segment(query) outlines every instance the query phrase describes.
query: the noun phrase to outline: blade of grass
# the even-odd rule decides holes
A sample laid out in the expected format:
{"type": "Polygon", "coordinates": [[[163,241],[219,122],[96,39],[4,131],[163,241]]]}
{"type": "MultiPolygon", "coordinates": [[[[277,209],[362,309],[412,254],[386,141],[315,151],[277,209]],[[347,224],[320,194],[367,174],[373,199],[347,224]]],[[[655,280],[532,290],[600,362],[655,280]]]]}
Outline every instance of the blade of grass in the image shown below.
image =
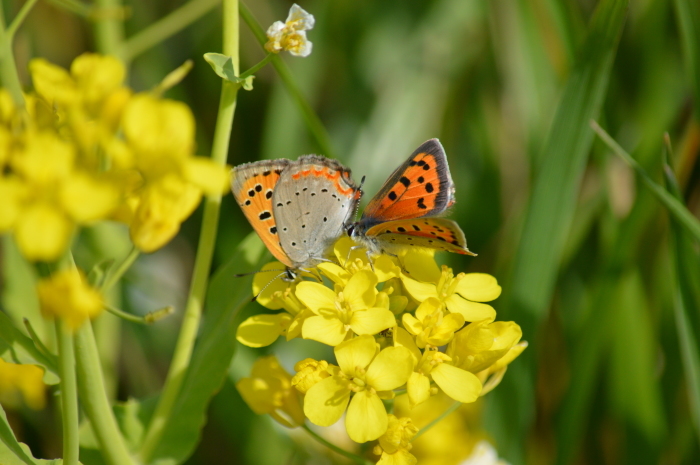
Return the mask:
{"type": "Polygon", "coordinates": [[[685,62],[692,90],[695,96],[695,103],[694,107],[696,118],[700,121],[700,3],[696,0],[675,0],[674,3],[681,36],[681,40],[685,62]]]}
{"type": "MultiPolygon", "coordinates": [[[[676,270],[676,289],[674,293],[674,317],[679,338],[681,356],[687,383],[688,396],[691,409],[690,413],[697,437],[700,442],[700,355],[700,350],[693,329],[693,316],[691,312],[692,305],[697,303],[693,299],[696,289],[692,288],[699,284],[689,276],[688,270],[697,269],[698,261],[698,256],[688,235],[678,220],[672,219],[671,226],[673,251],[671,257],[676,270]]],[[[678,201],[682,201],[682,194],[672,168],[667,162],[664,166],[664,170],[668,192],[678,201]]]]}
{"type": "Polygon", "coordinates": [[[594,121],[591,121],[591,126],[601,139],[619,156],[633,169],[642,181],[651,191],[654,195],[668,210],[671,215],[689,232],[697,239],[700,240],[700,222],[690,213],[686,207],[661,186],[652,180],[643,168],[623,149],[614,140],[613,138],[594,121]]]}
{"type": "MultiPolygon", "coordinates": [[[[599,3],[589,26],[587,35],[565,86],[544,147],[540,165],[535,168],[535,178],[521,238],[504,300],[500,307],[507,318],[518,319],[526,339],[533,340],[535,332],[548,309],[572,220],[580,184],[594,136],[587,122],[599,113],[606,93],[619,38],[624,24],[628,4],[627,0],[607,0],[599,3]]],[[[534,412],[530,399],[520,399],[518,408],[514,412],[518,415],[510,423],[511,431],[504,431],[498,441],[504,441],[506,449],[516,449],[528,433],[534,412]]],[[[529,365],[527,369],[534,373],[534,357],[538,348],[526,351],[521,362],[529,365]]]]}

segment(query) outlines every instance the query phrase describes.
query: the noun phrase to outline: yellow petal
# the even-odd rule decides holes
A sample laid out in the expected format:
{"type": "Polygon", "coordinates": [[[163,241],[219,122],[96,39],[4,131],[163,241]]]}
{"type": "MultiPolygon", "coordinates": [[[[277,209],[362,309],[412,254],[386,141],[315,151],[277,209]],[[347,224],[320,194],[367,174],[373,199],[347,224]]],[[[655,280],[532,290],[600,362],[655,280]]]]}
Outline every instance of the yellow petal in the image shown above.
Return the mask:
{"type": "Polygon", "coordinates": [[[401,279],[407,292],[417,301],[422,302],[431,297],[437,297],[437,290],[435,284],[426,283],[422,283],[402,275],[401,279]]]}
{"type": "Polygon", "coordinates": [[[422,321],[431,316],[438,310],[441,308],[441,303],[437,298],[431,297],[421,303],[415,312],[416,318],[422,321]]]}
{"type": "Polygon", "coordinates": [[[453,294],[445,300],[446,307],[451,312],[459,313],[464,317],[465,321],[473,322],[485,320],[492,321],[496,318],[496,312],[490,305],[469,301],[464,299],[457,294],[453,294]]]}
{"type": "Polygon", "coordinates": [[[193,157],[188,159],[185,165],[185,177],[191,182],[201,189],[206,195],[223,194],[229,190],[229,174],[230,168],[220,165],[205,157],[193,157]]]}
{"type": "Polygon", "coordinates": [[[256,348],[268,346],[277,340],[278,337],[286,331],[292,321],[292,317],[287,313],[280,313],[276,314],[263,314],[250,317],[240,324],[237,330],[236,339],[241,343],[247,346],[256,348]]]}
{"type": "Polygon", "coordinates": [[[294,284],[283,279],[286,267],[280,262],[274,261],[264,265],[259,272],[254,275],[253,282],[253,294],[257,296],[256,301],[263,306],[272,310],[276,310],[283,307],[282,302],[278,299],[274,298],[274,294],[278,292],[283,292],[294,284]]]}
{"type": "Polygon", "coordinates": [[[344,340],[347,333],[347,330],[341,321],[337,318],[331,318],[323,316],[312,316],[304,320],[302,328],[302,338],[314,340],[332,346],[336,346],[344,340]]]}
{"type": "Polygon", "coordinates": [[[379,282],[385,282],[393,278],[400,276],[401,272],[401,268],[397,266],[393,259],[387,255],[381,255],[375,259],[373,263],[374,272],[379,282]]]}
{"type": "Polygon", "coordinates": [[[412,372],[407,383],[407,391],[411,408],[416,406],[427,400],[430,396],[430,381],[428,377],[420,373],[412,372]]]}
{"type": "Polygon", "coordinates": [[[88,285],[80,272],[74,269],[68,269],[59,272],[46,279],[42,279],[37,285],[37,292],[42,313],[47,318],[60,318],[67,322],[68,326],[72,329],[78,329],[86,319],[95,317],[103,309],[103,299],[99,292],[88,285]]]}
{"type": "Polygon", "coordinates": [[[67,247],[74,226],[61,211],[49,205],[41,203],[32,206],[19,216],[15,230],[15,236],[17,244],[25,257],[31,261],[54,261],[58,259],[67,247]]]}
{"type": "Polygon", "coordinates": [[[437,265],[434,258],[434,252],[429,250],[409,249],[403,257],[403,262],[404,268],[412,279],[420,282],[429,283],[437,283],[441,275],[440,269],[437,265]]]}
{"type": "Polygon", "coordinates": [[[63,181],[59,194],[60,202],[64,209],[75,221],[82,223],[105,218],[116,208],[119,198],[119,192],[114,186],[104,181],[100,181],[83,173],[75,173],[63,181]]]}
{"type": "Polygon", "coordinates": [[[330,262],[322,262],[317,266],[319,270],[336,284],[344,286],[347,282],[351,276],[351,274],[338,265],[334,263],[330,262]]]}
{"type": "Polygon", "coordinates": [[[388,347],[380,352],[372,362],[367,370],[365,378],[370,386],[379,391],[387,391],[395,389],[406,383],[413,369],[413,359],[409,350],[404,347],[388,347]]]}
{"type": "Polygon", "coordinates": [[[346,286],[343,290],[343,294],[345,301],[352,310],[356,310],[365,309],[374,306],[376,296],[378,292],[376,288],[378,281],[376,275],[370,271],[364,270],[356,273],[350,278],[346,286]]]}
{"type": "Polygon", "coordinates": [[[409,313],[403,313],[402,319],[403,327],[414,336],[420,334],[423,330],[423,326],[421,322],[409,313]]]}
{"type": "Polygon", "coordinates": [[[53,64],[42,58],[37,58],[30,61],[29,68],[34,86],[35,90],[52,105],[57,104],[64,105],[75,101],[79,95],[74,81],[66,70],[53,64]]]}
{"type": "Polygon", "coordinates": [[[350,323],[350,326],[355,333],[359,335],[374,335],[389,328],[396,326],[396,319],[391,311],[385,309],[377,307],[353,312],[350,323]]]}
{"type": "Polygon", "coordinates": [[[379,460],[376,465],[417,465],[417,458],[405,449],[399,449],[399,450],[391,454],[384,452],[379,460]]]}
{"type": "Polygon", "coordinates": [[[461,278],[454,290],[468,300],[480,302],[488,302],[496,299],[501,293],[501,288],[497,283],[496,278],[488,274],[482,273],[467,273],[461,278]]]}
{"type": "Polygon", "coordinates": [[[307,281],[303,281],[297,285],[295,293],[298,299],[312,311],[318,314],[320,309],[334,309],[337,296],[332,290],[321,284],[307,281]]]}
{"type": "Polygon", "coordinates": [[[347,381],[345,381],[333,376],[322,380],[314,385],[308,390],[304,399],[304,412],[308,419],[313,423],[320,426],[331,426],[339,420],[347,407],[350,396],[350,392],[347,381]]]}
{"type": "Polygon", "coordinates": [[[124,65],[116,57],[101,55],[90,53],[84,53],[75,59],[71,65],[71,73],[75,79],[85,100],[87,105],[92,106],[102,102],[109,94],[115,91],[120,87],[124,80],[126,72],[124,65]]]}
{"type": "Polygon", "coordinates": [[[439,387],[450,397],[460,402],[465,403],[473,402],[478,398],[482,388],[481,383],[475,375],[467,371],[455,367],[446,363],[441,363],[431,371],[432,378],[439,387]]]}
{"type": "Polygon", "coordinates": [[[335,347],[334,351],[338,364],[343,372],[350,377],[354,377],[356,373],[356,369],[363,369],[367,367],[375,356],[378,349],[378,345],[372,336],[360,336],[344,342],[335,347]]]}
{"type": "Polygon", "coordinates": [[[345,422],[347,432],[351,439],[356,442],[361,443],[377,439],[386,431],[388,424],[387,414],[384,405],[377,395],[367,390],[357,392],[350,402],[345,422]]]}
{"type": "Polygon", "coordinates": [[[22,211],[21,199],[25,196],[26,191],[25,186],[21,183],[17,177],[0,177],[0,199],[2,199],[2,206],[0,209],[0,233],[8,231],[13,228],[22,211]]]}
{"type": "Polygon", "coordinates": [[[404,347],[408,349],[411,353],[413,358],[413,365],[415,366],[421,359],[422,355],[418,347],[415,342],[414,338],[403,328],[398,327],[394,332],[394,345],[397,347],[404,347]]]}

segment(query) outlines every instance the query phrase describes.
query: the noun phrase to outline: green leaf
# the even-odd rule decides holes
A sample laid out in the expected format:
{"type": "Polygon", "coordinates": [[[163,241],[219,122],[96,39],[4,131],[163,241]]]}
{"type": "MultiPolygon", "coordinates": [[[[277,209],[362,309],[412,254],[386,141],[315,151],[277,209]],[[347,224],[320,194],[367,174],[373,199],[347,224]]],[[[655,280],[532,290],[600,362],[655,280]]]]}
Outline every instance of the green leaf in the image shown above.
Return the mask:
{"type": "Polygon", "coordinates": [[[244,78],[240,78],[236,76],[231,57],[217,53],[204,53],[204,58],[210,65],[216,74],[220,77],[230,82],[239,84],[244,88],[242,89],[249,91],[253,89],[253,80],[256,76],[248,76],[244,78]]]}
{"type": "Polygon", "coordinates": [[[191,455],[199,441],[201,430],[206,421],[206,411],[211,398],[220,388],[224,381],[237,344],[235,337],[236,328],[240,322],[238,316],[241,309],[252,301],[251,288],[252,276],[236,279],[235,274],[258,270],[262,264],[262,260],[267,258],[266,250],[255,233],[251,233],[241,243],[229,261],[217,270],[212,279],[208,290],[202,327],[181,391],[161,440],[154,453],[152,463],[160,465],[170,465],[182,463],[191,455]]]}
{"type": "Polygon", "coordinates": [[[0,465],[59,465],[63,463],[62,459],[50,460],[34,459],[30,450],[25,444],[18,442],[9,424],[5,412],[0,404],[0,465]]]}
{"type": "Polygon", "coordinates": [[[44,368],[44,375],[43,379],[46,384],[53,385],[57,384],[59,380],[57,368],[57,361],[55,356],[43,354],[36,346],[33,341],[18,329],[7,315],[0,311],[0,357],[9,362],[23,364],[30,364],[37,365],[44,368]]]}
{"type": "Polygon", "coordinates": [[[613,323],[611,363],[611,375],[612,401],[615,408],[643,433],[651,444],[660,444],[662,438],[666,433],[666,424],[662,404],[660,388],[655,371],[657,363],[656,338],[654,333],[644,288],[637,269],[633,269],[621,278],[611,309],[615,314],[613,323]]]}
{"type": "Polygon", "coordinates": [[[571,224],[579,186],[594,136],[588,122],[598,115],[607,89],[613,61],[624,22],[628,2],[624,0],[607,0],[599,3],[576,64],[566,84],[545,145],[541,165],[537,171],[519,248],[515,260],[511,283],[510,303],[537,322],[547,313],[561,257],[571,224]]]}

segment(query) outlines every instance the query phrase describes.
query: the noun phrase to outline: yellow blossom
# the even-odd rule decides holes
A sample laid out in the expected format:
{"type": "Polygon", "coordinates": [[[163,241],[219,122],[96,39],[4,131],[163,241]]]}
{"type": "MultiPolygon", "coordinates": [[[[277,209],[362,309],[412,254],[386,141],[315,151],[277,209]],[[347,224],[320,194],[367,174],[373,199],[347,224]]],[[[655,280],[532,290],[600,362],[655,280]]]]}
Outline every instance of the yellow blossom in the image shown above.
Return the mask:
{"type": "Polygon", "coordinates": [[[283,369],[274,355],[260,358],[254,363],[250,377],[242,379],[235,385],[245,401],[256,414],[270,414],[273,419],[287,427],[292,428],[302,425],[305,420],[301,404],[301,395],[292,385],[292,376],[283,369]]]}
{"type": "Polygon", "coordinates": [[[360,443],[376,439],[386,432],[388,425],[387,413],[381,399],[394,397],[392,391],[405,383],[413,367],[413,360],[408,350],[402,347],[390,347],[380,351],[373,337],[369,336],[361,336],[341,343],[333,349],[339,366],[328,368],[332,375],[316,383],[307,391],[304,401],[304,412],[311,422],[320,426],[330,426],[340,419],[347,407],[345,422],[347,432],[351,439],[360,443]]]}
{"type": "Polygon", "coordinates": [[[265,45],[265,49],[271,53],[278,53],[284,50],[289,51],[293,56],[306,57],[312,52],[312,44],[306,37],[306,31],[312,29],[315,22],[314,17],[294,3],[290,9],[289,14],[285,22],[277,21],[270,26],[267,31],[268,42],[265,45]]]}
{"type": "Polygon", "coordinates": [[[407,417],[399,418],[389,413],[388,418],[388,427],[386,432],[378,439],[379,444],[374,448],[374,454],[382,456],[376,465],[413,465],[417,463],[417,459],[409,452],[412,447],[410,442],[413,437],[418,432],[418,428],[413,424],[411,418],[407,417]]]}
{"type": "Polygon", "coordinates": [[[59,272],[48,278],[40,280],[36,287],[42,313],[46,318],[59,318],[65,321],[70,328],[74,330],[80,327],[86,319],[96,317],[103,309],[103,298],[98,291],[87,284],[81,272],[73,269],[68,269],[59,272]]]}
{"type": "Polygon", "coordinates": [[[318,382],[330,376],[328,369],[329,365],[325,360],[318,361],[308,358],[296,363],[294,367],[295,371],[297,372],[292,379],[292,385],[300,392],[304,394],[314,385],[318,382]]]}
{"type": "Polygon", "coordinates": [[[404,313],[402,321],[407,331],[416,337],[416,343],[419,348],[425,348],[427,344],[436,347],[447,344],[452,338],[455,331],[459,330],[465,323],[464,317],[459,313],[451,313],[445,316],[440,303],[436,298],[430,297],[420,304],[416,311],[414,316],[409,313],[404,313]]]}
{"type": "Polygon", "coordinates": [[[302,334],[305,339],[312,339],[332,346],[336,346],[352,334],[363,335],[373,335],[396,325],[395,316],[386,308],[376,306],[378,292],[376,288],[378,281],[375,274],[369,271],[360,271],[352,276],[344,287],[337,286],[336,292],[318,283],[305,281],[297,284],[296,295],[300,301],[315,314],[304,321],[302,329],[302,334]]]}
{"type": "Polygon", "coordinates": [[[420,282],[405,275],[402,276],[402,281],[408,293],[417,301],[422,302],[429,298],[436,298],[449,312],[459,313],[469,322],[485,320],[494,321],[496,313],[492,306],[482,303],[496,299],[500,295],[501,289],[495,278],[487,274],[479,273],[459,273],[456,277],[450,268],[443,266],[441,274],[436,282],[420,282]]]}
{"type": "Polygon", "coordinates": [[[20,394],[29,407],[36,410],[43,409],[45,405],[45,385],[42,380],[44,372],[42,368],[34,365],[29,365],[9,363],[0,358],[0,404],[7,405],[18,405],[19,397],[20,394]]]}

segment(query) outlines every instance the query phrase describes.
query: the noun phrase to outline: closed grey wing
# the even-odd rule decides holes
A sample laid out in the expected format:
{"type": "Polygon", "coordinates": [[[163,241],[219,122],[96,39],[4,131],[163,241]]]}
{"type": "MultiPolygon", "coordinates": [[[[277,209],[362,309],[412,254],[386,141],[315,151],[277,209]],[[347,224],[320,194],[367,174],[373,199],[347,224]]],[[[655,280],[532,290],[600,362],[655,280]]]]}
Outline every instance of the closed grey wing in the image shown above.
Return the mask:
{"type": "Polygon", "coordinates": [[[344,233],[346,223],[354,213],[359,197],[359,190],[350,177],[350,171],[337,162],[320,156],[307,155],[294,162],[283,172],[273,195],[273,212],[278,225],[278,232],[282,248],[296,267],[312,267],[322,261],[329,246],[344,233]]]}

